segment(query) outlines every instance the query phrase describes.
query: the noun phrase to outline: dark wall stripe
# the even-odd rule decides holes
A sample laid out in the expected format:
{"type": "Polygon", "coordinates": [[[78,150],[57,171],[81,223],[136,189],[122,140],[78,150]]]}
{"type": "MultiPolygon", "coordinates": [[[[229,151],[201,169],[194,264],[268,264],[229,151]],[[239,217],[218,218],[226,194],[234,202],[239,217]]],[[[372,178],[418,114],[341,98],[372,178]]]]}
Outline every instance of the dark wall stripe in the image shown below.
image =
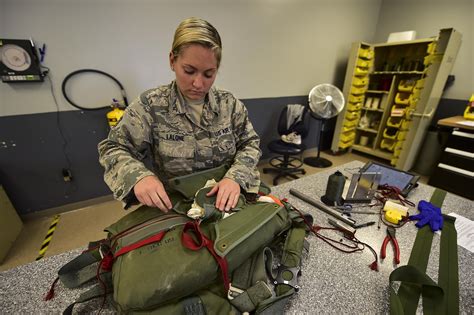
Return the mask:
{"type": "MultiPolygon", "coordinates": [[[[5,189],[11,201],[20,215],[26,214],[112,194],[103,181],[103,171],[98,162],[97,144],[108,135],[108,127],[105,114],[109,110],[105,109],[100,111],[69,111],[57,113],[47,113],[0,117],[0,183],[5,189]],[[62,172],[63,168],[70,168],[73,178],[72,182],[64,182],[62,172]],[[58,128],[58,117],[66,142],[64,142],[58,128]]],[[[261,147],[264,160],[272,155],[266,147],[270,141],[278,137],[276,125],[280,112],[286,104],[294,103],[308,105],[307,96],[292,96],[288,97],[251,99],[242,100],[248,109],[250,118],[256,131],[261,136],[261,147]]],[[[445,100],[441,101],[438,112],[434,115],[436,120],[462,113],[467,102],[462,100],[445,100]]],[[[309,148],[316,147],[319,125],[312,119],[309,135],[304,141],[309,148]]],[[[329,149],[336,119],[334,118],[326,125],[322,145],[323,149],[329,149]]]]}

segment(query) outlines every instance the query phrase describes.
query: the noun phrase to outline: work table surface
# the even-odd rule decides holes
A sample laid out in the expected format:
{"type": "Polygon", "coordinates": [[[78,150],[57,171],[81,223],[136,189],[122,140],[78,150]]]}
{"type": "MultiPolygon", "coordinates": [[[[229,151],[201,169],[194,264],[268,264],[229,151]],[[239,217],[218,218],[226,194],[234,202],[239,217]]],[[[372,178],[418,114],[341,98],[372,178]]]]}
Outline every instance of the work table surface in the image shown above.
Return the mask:
{"type": "MultiPolygon", "coordinates": [[[[350,254],[339,252],[312,234],[308,239],[311,249],[304,257],[300,282],[300,291],[291,300],[287,307],[287,314],[313,313],[353,313],[360,314],[389,313],[389,275],[394,270],[393,259],[393,251],[390,244],[387,248],[387,258],[383,261],[379,261],[379,272],[372,271],[369,266],[374,260],[373,254],[368,250],[350,254]]],[[[83,249],[79,249],[50,257],[0,273],[0,313],[60,313],[80,295],[88,286],[73,290],[67,289],[59,282],[56,286],[56,297],[46,303],[43,298],[57,274],[59,268],[79,254],[83,249]]],[[[281,198],[286,198],[297,208],[313,215],[315,224],[322,226],[329,226],[327,222],[328,215],[303,201],[289,194],[290,187],[316,199],[325,193],[328,176],[338,170],[350,178],[364,163],[355,161],[338,167],[330,168],[321,172],[273,188],[271,193],[281,198]]],[[[474,313],[474,254],[458,245],[460,296],[460,313],[474,313]]],[[[472,220],[474,219],[474,202],[448,193],[441,211],[447,214],[453,212],[472,220]]],[[[401,253],[401,266],[407,264],[417,231],[413,221],[396,230],[401,253]]],[[[386,234],[385,225],[378,229],[377,223],[371,226],[358,229],[355,235],[359,240],[368,244],[379,254],[381,245],[386,234]]],[[[434,235],[427,273],[433,280],[437,282],[440,234],[434,235]]],[[[409,199],[416,203],[421,200],[429,200],[435,188],[421,184],[409,194],[409,199]]],[[[98,301],[75,307],[82,313],[100,309],[98,301]]],[[[353,214],[353,218],[359,223],[379,220],[375,215],[353,214]]],[[[106,304],[103,313],[111,313],[112,309],[106,304]]],[[[335,231],[331,236],[341,238],[335,231]]],[[[412,208],[410,213],[417,213],[412,208]]]]}

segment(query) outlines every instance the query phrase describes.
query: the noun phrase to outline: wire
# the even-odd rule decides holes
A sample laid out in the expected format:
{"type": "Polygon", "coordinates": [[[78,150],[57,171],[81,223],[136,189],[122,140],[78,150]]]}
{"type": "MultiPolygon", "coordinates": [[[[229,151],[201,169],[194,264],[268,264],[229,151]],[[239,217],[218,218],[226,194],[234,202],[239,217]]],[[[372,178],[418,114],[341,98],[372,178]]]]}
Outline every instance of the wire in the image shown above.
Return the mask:
{"type": "MultiPolygon", "coordinates": [[[[62,151],[66,161],[66,165],[67,169],[72,170],[72,164],[67,153],[67,149],[68,143],[61,126],[60,115],[60,108],[54,91],[53,84],[50,74],[51,71],[50,68],[40,64],[40,67],[45,69],[48,71],[43,72],[43,76],[46,77],[49,83],[50,87],[51,94],[55,104],[56,108],[56,125],[59,133],[62,139],[62,151]]],[[[71,191],[76,191],[78,187],[74,183],[71,185],[73,188],[70,192],[67,187],[65,188],[64,195],[67,196],[70,194],[71,191]]]]}
{"type": "Polygon", "coordinates": [[[89,111],[97,110],[101,110],[106,108],[110,108],[110,106],[105,106],[93,108],[89,108],[80,106],[73,102],[69,97],[66,92],[66,87],[67,83],[71,78],[72,77],[78,74],[83,73],[89,72],[101,74],[106,76],[112,79],[120,88],[124,103],[127,108],[128,104],[128,101],[126,95],[126,93],[122,84],[116,78],[109,74],[100,70],[92,69],[82,69],[72,72],[66,76],[62,83],[62,91],[63,95],[68,102],[73,106],[79,109],[89,111]]]}
{"type": "Polygon", "coordinates": [[[374,249],[369,245],[359,240],[355,237],[355,233],[349,233],[339,228],[327,227],[323,227],[315,225],[308,221],[304,215],[303,212],[291,205],[291,209],[297,212],[304,221],[307,226],[312,233],[318,238],[322,240],[332,247],[339,251],[346,253],[352,253],[362,251],[367,247],[371,251],[375,258],[375,259],[369,266],[373,271],[378,271],[378,256],[374,249]],[[341,241],[343,240],[336,240],[321,234],[320,231],[323,230],[328,230],[339,231],[343,233],[345,239],[353,244],[346,244],[341,241]]]}

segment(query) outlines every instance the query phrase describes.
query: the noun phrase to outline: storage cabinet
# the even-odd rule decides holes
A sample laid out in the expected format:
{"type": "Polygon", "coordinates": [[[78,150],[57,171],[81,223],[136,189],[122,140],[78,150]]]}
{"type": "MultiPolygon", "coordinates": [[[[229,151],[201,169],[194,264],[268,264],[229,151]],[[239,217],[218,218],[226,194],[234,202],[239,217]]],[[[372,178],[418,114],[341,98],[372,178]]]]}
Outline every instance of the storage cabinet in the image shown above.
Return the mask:
{"type": "Polygon", "coordinates": [[[343,111],[338,117],[331,149],[334,153],[343,150],[357,150],[386,160],[399,169],[409,170],[412,166],[429,124],[438,104],[446,81],[452,67],[461,43],[461,34],[453,29],[442,29],[437,37],[433,38],[393,43],[371,44],[361,42],[352,44],[343,90],[346,101],[343,111]]]}

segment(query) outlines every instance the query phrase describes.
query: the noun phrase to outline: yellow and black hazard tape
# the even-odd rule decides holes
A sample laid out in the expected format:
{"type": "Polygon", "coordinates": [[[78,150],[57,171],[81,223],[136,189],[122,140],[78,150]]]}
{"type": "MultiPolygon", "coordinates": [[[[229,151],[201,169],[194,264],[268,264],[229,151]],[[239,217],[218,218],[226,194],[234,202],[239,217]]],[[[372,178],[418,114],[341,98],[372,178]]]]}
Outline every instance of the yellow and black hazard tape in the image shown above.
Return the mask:
{"type": "Polygon", "coordinates": [[[35,261],[37,261],[43,258],[48,248],[57,225],[60,218],[60,215],[56,215],[53,219],[51,223],[46,236],[44,240],[40,249],[39,254],[35,261]]]}

